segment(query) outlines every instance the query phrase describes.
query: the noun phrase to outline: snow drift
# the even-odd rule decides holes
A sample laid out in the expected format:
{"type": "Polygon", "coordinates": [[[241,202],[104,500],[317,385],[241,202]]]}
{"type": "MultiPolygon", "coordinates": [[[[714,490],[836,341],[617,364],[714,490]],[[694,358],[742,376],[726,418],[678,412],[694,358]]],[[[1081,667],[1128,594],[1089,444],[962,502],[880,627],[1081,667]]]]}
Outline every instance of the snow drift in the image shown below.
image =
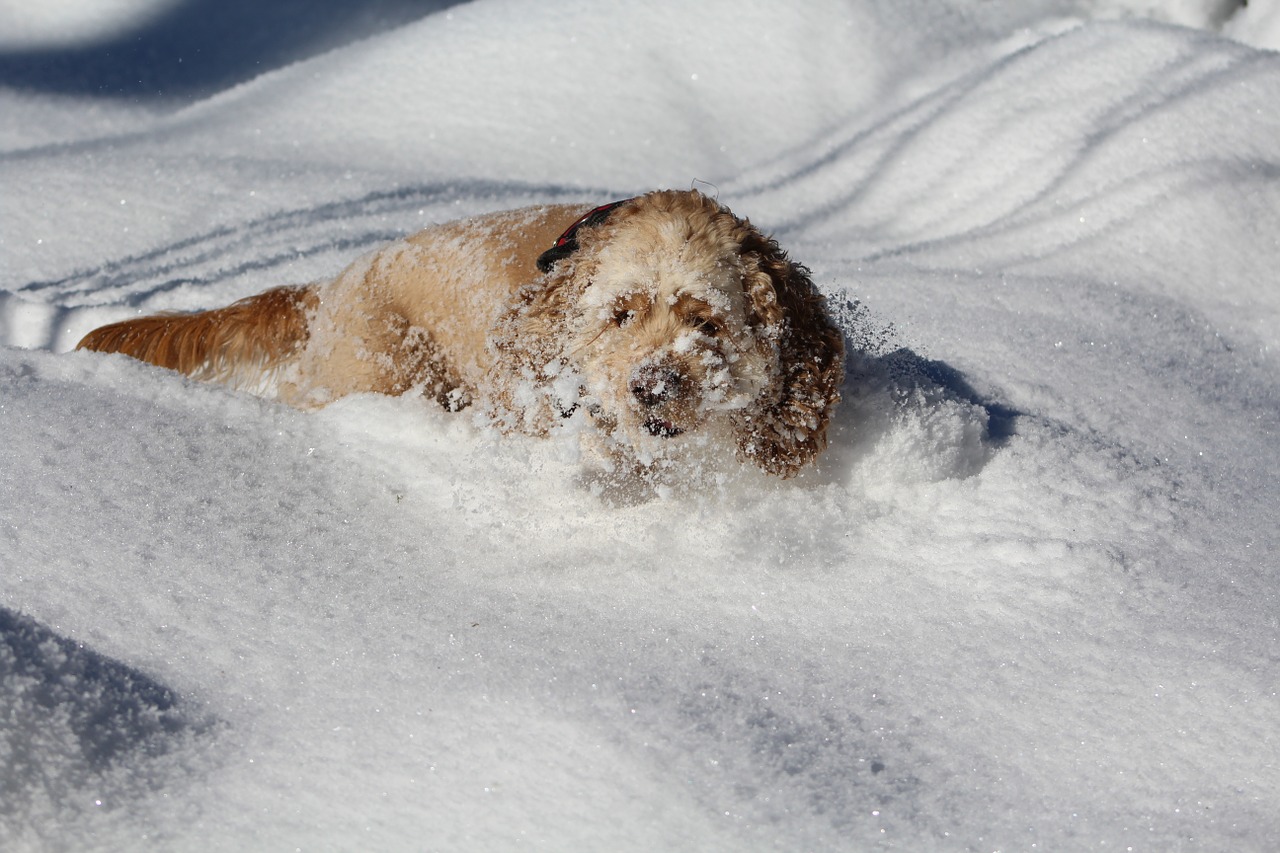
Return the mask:
{"type": "Polygon", "coordinates": [[[792,9],[753,3],[656,4],[619,11],[570,0],[537,5],[486,0],[457,6],[190,103],[74,97],[25,86],[1,89],[0,356],[0,845],[21,849],[1127,849],[1269,849],[1279,841],[1277,472],[1280,219],[1280,55],[1244,43],[1275,47],[1275,3],[823,2],[792,9]],[[779,238],[829,296],[852,345],[844,402],[820,468],[785,484],[746,470],[728,482],[629,505],[605,504],[584,487],[570,446],[504,438],[418,398],[353,397],[310,416],[118,358],[66,352],[91,326],[141,312],[210,307],[269,286],[331,275],[361,252],[434,221],[540,201],[605,200],[694,181],[779,238]]]}

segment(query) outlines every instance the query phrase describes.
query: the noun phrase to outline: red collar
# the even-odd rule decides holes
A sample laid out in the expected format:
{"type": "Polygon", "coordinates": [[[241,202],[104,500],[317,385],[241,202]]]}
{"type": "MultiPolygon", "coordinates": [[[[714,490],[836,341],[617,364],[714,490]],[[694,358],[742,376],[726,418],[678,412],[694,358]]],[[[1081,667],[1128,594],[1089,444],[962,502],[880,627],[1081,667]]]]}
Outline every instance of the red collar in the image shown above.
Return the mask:
{"type": "Polygon", "coordinates": [[[551,247],[539,256],[536,263],[539,270],[548,273],[554,264],[575,252],[579,247],[577,236],[578,230],[584,226],[593,227],[603,223],[616,208],[633,199],[628,198],[597,207],[586,213],[567,228],[551,247]]]}

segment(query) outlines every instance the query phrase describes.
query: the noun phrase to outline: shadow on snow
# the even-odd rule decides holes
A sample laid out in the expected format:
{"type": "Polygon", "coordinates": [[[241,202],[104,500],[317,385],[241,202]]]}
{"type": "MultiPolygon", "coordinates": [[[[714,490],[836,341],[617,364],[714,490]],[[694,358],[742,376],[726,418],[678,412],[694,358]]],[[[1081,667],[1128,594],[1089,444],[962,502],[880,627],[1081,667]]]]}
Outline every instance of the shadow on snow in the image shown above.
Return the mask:
{"type": "Polygon", "coordinates": [[[253,0],[184,0],[136,30],[93,43],[57,47],[15,48],[0,52],[0,83],[19,88],[70,95],[136,98],[196,99],[240,83],[263,73],[454,6],[460,0],[277,0],[268,4],[253,0]]]}
{"type": "Polygon", "coordinates": [[[207,731],[208,724],[191,719],[172,690],[148,676],[58,634],[30,618],[0,606],[0,750],[0,817],[21,815],[34,797],[60,802],[77,789],[101,790],[114,769],[139,759],[154,759],[174,751],[191,736],[207,731]]]}

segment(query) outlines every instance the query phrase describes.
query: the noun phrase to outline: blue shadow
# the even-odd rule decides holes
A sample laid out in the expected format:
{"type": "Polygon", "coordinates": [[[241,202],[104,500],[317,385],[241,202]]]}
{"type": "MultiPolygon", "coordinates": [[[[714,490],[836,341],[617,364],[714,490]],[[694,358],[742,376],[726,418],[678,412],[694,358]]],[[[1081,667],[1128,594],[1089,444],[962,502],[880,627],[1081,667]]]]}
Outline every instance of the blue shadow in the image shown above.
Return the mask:
{"type": "Polygon", "coordinates": [[[379,32],[391,29],[457,4],[456,0],[186,0],[138,29],[105,41],[68,47],[0,50],[0,85],[37,92],[130,99],[198,99],[272,70],[379,32]]]}
{"type": "MultiPolygon", "coordinates": [[[[77,761],[93,771],[101,771],[127,754],[159,755],[168,751],[176,736],[193,727],[174,692],[157,681],[121,663],[89,649],[12,610],[0,606],[0,694],[0,707],[7,707],[8,736],[17,738],[10,746],[31,754],[10,756],[19,765],[39,765],[50,757],[41,755],[41,743],[56,742],[68,748],[62,735],[69,734],[75,739],[71,749],[78,752],[77,761]]],[[[22,784],[22,779],[0,778],[0,800],[10,784],[22,784]]],[[[10,767],[13,776],[31,776],[20,767],[10,767]]]]}

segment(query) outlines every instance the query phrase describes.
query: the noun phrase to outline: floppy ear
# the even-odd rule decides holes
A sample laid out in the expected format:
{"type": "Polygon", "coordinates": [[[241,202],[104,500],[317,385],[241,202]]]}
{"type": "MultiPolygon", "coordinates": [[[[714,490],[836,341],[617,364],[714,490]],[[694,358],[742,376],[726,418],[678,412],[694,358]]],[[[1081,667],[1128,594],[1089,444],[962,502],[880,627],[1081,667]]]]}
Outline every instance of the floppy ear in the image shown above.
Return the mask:
{"type": "Polygon", "coordinates": [[[492,412],[501,427],[539,434],[546,432],[560,420],[571,415],[577,404],[577,387],[572,380],[565,331],[590,278],[571,262],[560,262],[547,274],[519,291],[508,309],[499,317],[489,341],[493,364],[486,384],[493,392],[496,410],[492,412]]]}
{"type": "Polygon", "coordinates": [[[790,260],[774,239],[766,237],[744,220],[745,233],[741,250],[749,271],[743,281],[758,333],[777,348],[779,371],[774,383],[762,393],[758,403],[738,415],[738,452],[769,473],[791,478],[826,446],[826,430],[844,378],[844,343],[842,334],[827,316],[823,298],[811,282],[807,268],[790,260]]]}
{"type": "Polygon", "coordinates": [[[617,209],[634,199],[623,199],[591,209],[572,222],[551,247],[537,257],[535,266],[543,274],[517,293],[510,308],[501,315],[488,342],[494,363],[486,385],[493,390],[493,414],[501,426],[537,434],[546,432],[559,420],[570,416],[579,404],[580,385],[571,366],[568,335],[581,298],[591,282],[596,263],[590,252],[582,250],[598,241],[601,229],[617,209]]]}

